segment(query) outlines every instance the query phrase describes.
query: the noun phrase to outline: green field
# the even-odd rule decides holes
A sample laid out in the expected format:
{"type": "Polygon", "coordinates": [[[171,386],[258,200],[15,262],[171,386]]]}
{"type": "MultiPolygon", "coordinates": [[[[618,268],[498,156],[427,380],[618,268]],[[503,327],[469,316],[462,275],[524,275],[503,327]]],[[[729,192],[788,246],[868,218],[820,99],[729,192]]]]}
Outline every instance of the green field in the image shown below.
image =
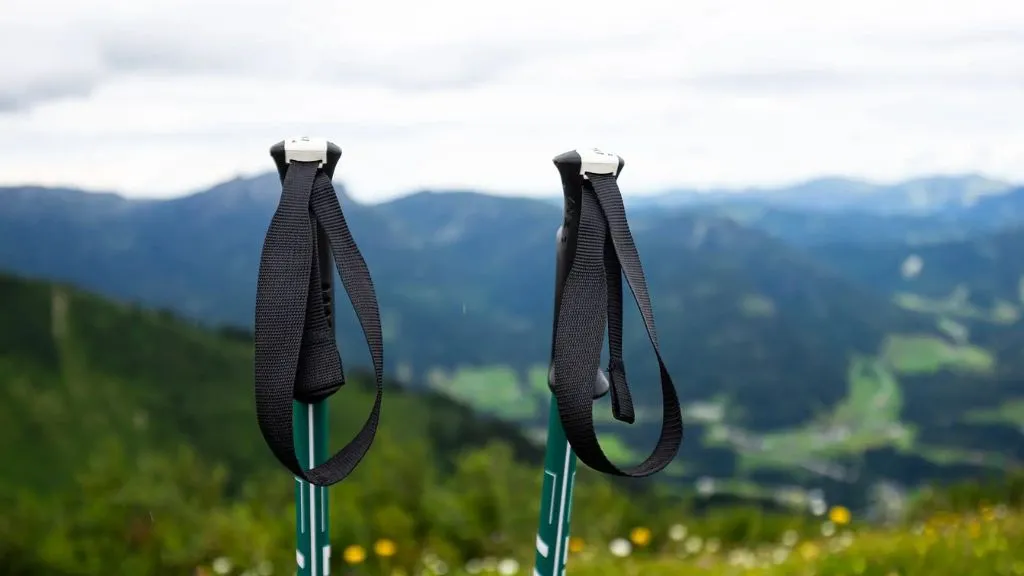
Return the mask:
{"type": "Polygon", "coordinates": [[[427,378],[432,389],[443,393],[454,399],[468,404],[481,412],[512,421],[534,419],[542,412],[539,395],[511,368],[504,366],[491,366],[487,367],[460,367],[451,374],[439,369],[432,370],[427,378]]]}
{"type": "Polygon", "coordinates": [[[977,424],[1009,424],[1020,428],[1024,433],[1024,399],[1018,399],[1004,404],[998,408],[986,410],[977,410],[970,412],[966,415],[965,421],[977,424]]]}
{"type": "MultiPolygon", "coordinates": [[[[847,371],[847,394],[844,400],[802,426],[761,434],[753,434],[743,429],[741,420],[725,417],[729,403],[721,398],[713,402],[697,402],[686,406],[688,420],[704,423],[708,429],[703,442],[707,447],[728,447],[737,451],[741,470],[828,467],[838,460],[888,446],[904,451],[918,450],[914,445],[915,429],[900,420],[903,401],[898,375],[930,374],[945,370],[984,375],[995,370],[995,358],[986,350],[968,343],[967,327],[944,316],[939,319],[939,329],[950,336],[950,341],[931,334],[891,334],[883,340],[878,357],[853,356],[847,371]]],[[[462,368],[450,375],[436,369],[431,375],[431,387],[480,410],[506,420],[543,423],[548,407],[547,368],[538,365],[531,368],[525,378],[507,367],[462,368]]],[[[1004,460],[989,456],[982,458],[975,452],[937,447],[920,447],[920,454],[937,463],[967,462],[989,466],[1004,460]]],[[[637,461],[644,450],[632,446],[613,431],[605,430],[599,435],[608,454],[619,461],[637,461]]],[[[1020,408],[1012,404],[993,414],[975,414],[969,422],[1016,422],[1020,408]]],[[[594,421],[601,426],[617,426],[605,401],[595,404],[594,421]]],[[[655,422],[661,416],[659,407],[636,406],[637,422],[655,422]]],[[[765,303],[752,296],[747,305],[749,314],[767,314],[765,303]]],[[[538,429],[535,438],[543,438],[542,429],[538,429]]]]}
{"type": "Polygon", "coordinates": [[[983,309],[969,302],[967,298],[969,293],[966,288],[961,286],[946,298],[929,298],[916,294],[903,292],[895,294],[893,302],[905,309],[922,313],[976,320],[1006,325],[1016,323],[1021,317],[1021,307],[1011,302],[1003,300],[999,301],[989,309],[983,309]]]}
{"type": "Polygon", "coordinates": [[[724,423],[712,427],[707,439],[708,444],[714,446],[729,446],[738,449],[743,469],[802,467],[814,462],[830,461],[838,457],[857,454],[866,450],[888,445],[906,448],[912,440],[912,431],[899,423],[899,414],[902,404],[899,385],[895,378],[879,361],[864,357],[854,357],[848,371],[848,394],[845,400],[815,422],[799,428],[754,436],[738,428],[733,428],[724,423]]]}
{"type": "Polygon", "coordinates": [[[890,335],[883,341],[881,356],[888,366],[899,374],[912,374],[931,373],[946,369],[985,374],[992,372],[995,367],[995,359],[991,353],[982,348],[967,344],[953,344],[932,335],[890,335]]]}
{"type": "MultiPolygon", "coordinates": [[[[992,358],[982,349],[971,346],[954,346],[932,336],[894,335],[886,339],[880,358],[853,357],[848,372],[848,394],[842,402],[813,422],[801,427],[756,436],[724,421],[712,426],[705,441],[708,446],[726,446],[736,449],[740,456],[741,468],[748,471],[760,468],[784,469],[809,466],[822,468],[844,457],[855,456],[868,450],[890,446],[901,451],[914,451],[935,462],[943,464],[964,463],[994,467],[1006,465],[1007,460],[991,453],[934,447],[915,446],[915,429],[899,420],[903,402],[897,373],[911,374],[949,368],[986,373],[992,369],[992,358]]],[[[1024,408],[1010,405],[993,414],[976,414],[973,421],[1013,421],[1024,414],[1024,408]]]]}

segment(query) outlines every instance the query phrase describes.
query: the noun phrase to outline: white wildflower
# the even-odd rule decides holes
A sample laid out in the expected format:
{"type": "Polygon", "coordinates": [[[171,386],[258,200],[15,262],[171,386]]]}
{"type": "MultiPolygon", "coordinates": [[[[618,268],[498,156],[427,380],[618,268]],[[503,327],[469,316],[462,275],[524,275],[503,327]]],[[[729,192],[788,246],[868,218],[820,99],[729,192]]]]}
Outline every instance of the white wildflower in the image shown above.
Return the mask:
{"type": "Polygon", "coordinates": [[[676,524],[671,526],[669,532],[669,538],[674,541],[680,541],[684,540],[687,534],[687,528],[680,524],[676,524]]]}
{"type": "Polygon", "coordinates": [[[716,488],[714,479],[709,477],[702,477],[698,480],[696,485],[698,493],[703,496],[710,496],[714,494],[716,488]]]}
{"type": "Polygon", "coordinates": [[[703,546],[703,542],[701,538],[697,536],[693,536],[688,539],[685,544],[685,548],[688,553],[693,554],[700,552],[703,546]]]}
{"type": "Polygon", "coordinates": [[[748,550],[742,549],[735,549],[730,552],[728,558],[729,564],[736,567],[745,568],[753,568],[756,564],[756,557],[754,553],[748,550]]]}
{"type": "Polygon", "coordinates": [[[498,565],[498,572],[503,576],[513,576],[519,572],[519,563],[515,559],[507,558],[500,561],[498,565]]]}
{"type": "Polygon", "coordinates": [[[707,540],[705,547],[706,552],[713,554],[717,552],[720,548],[720,540],[712,538],[707,540]]]}
{"type": "Polygon", "coordinates": [[[609,549],[612,554],[617,557],[625,557],[630,555],[632,551],[632,546],[630,542],[623,538],[616,538],[610,542],[609,549]]]}
{"type": "Polygon", "coordinates": [[[835,524],[830,521],[827,521],[822,524],[821,529],[821,533],[824,537],[828,538],[834,535],[836,531],[835,524]]]}
{"type": "Polygon", "coordinates": [[[212,566],[213,571],[217,574],[223,575],[227,574],[231,572],[233,566],[231,560],[226,557],[218,557],[213,561],[212,566]]]}

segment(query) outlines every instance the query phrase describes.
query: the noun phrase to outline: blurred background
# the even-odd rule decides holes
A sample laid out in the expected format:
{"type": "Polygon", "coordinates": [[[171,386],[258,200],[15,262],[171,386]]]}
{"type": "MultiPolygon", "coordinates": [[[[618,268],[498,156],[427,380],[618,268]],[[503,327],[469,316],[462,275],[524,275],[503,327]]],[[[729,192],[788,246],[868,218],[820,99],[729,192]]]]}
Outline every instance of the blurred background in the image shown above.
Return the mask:
{"type": "MultiPolygon", "coordinates": [[[[596,146],[626,158],[620,184],[650,287],[663,352],[682,399],[687,432],[681,455],[662,475],[620,483],[580,469],[568,568],[571,575],[1024,575],[1024,92],[1024,4],[1001,0],[819,2],[732,0],[672,2],[366,2],[38,0],[0,8],[0,303],[0,575],[263,575],[295,572],[293,480],[265,448],[253,411],[251,331],[260,248],[281,191],[267,148],[287,136],[326,136],[343,148],[334,186],[376,284],[385,336],[388,388],[378,441],[354,475],[331,490],[332,573],[397,576],[531,573],[542,477],[555,232],[561,220],[561,188],[550,158],[571,148],[596,146]]],[[[618,462],[636,462],[650,451],[661,421],[658,371],[637,312],[627,304],[626,359],[638,413],[635,426],[614,423],[607,399],[594,406],[603,447],[618,462]]],[[[350,382],[331,401],[333,446],[340,447],[362,423],[372,399],[369,359],[357,322],[339,288],[338,335],[350,382]]]]}

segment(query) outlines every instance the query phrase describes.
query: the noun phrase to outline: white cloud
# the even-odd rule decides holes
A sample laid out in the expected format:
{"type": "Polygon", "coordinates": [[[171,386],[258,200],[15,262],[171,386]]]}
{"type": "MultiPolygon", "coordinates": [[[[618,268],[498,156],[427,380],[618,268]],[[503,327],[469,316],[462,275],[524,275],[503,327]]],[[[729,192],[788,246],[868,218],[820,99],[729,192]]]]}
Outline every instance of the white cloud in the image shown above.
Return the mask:
{"type": "Polygon", "coordinates": [[[554,194],[559,184],[549,159],[568,148],[595,145],[625,156],[624,188],[640,192],[681,185],[769,184],[834,172],[891,180],[920,173],[977,171],[1024,180],[1024,3],[1008,0],[947,0],[941,5],[921,0],[863,0],[857,3],[815,0],[583,1],[493,3],[476,0],[395,1],[171,0],[35,0],[8,5],[0,18],[0,183],[36,182],[113,189],[135,196],[179,194],[237,174],[269,170],[268,145],[286,136],[305,134],[330,137],[345,150],[339,173],[357,199],[379,199],[422,187],[473,187],[519,194],[554,194]]]}

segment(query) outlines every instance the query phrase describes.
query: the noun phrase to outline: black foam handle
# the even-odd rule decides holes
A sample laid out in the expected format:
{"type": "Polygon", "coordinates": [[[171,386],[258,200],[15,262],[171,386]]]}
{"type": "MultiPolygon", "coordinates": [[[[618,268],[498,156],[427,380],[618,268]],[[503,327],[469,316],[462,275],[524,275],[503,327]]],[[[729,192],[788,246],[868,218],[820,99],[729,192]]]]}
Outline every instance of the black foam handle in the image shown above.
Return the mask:
{"type": "MultiPolygon", "coordinates": [[[[563,222],[557,233],[555,298],[552,334],[552,346],[554,341],[564,285],[570,271],[576,248],[580,209],[586,172],[619,174],[624,166],[624,160],[620,157],[595,150],[578,149],[566,152],[555,157],[553,162],[560,174],[563,192],[563,222]]],[[[595,380],[595,400],[609,393],[610,385],[608,378],[604,372],[599,370],[595,380]]],[[[553,365],[549,372],[549,386],[553,379],[553,365]]]]}
{"type": "MultiPolygon", "coordinates": [[[[283,140],[271,146],[270,154],[275,163],[282,184],[286,175],[288,166],[291,161],[321,161],[321,168],[328,177],[332,179],[336,168],[342,154],[341,148],[329,141],[301,137],[283,140]]],[[[317,222],[317,251],[324,311],[328,323],[333,330],[334,325],[333,314],[333,280],[335,272],[330,243],[322,226],[317,222]]]]}

